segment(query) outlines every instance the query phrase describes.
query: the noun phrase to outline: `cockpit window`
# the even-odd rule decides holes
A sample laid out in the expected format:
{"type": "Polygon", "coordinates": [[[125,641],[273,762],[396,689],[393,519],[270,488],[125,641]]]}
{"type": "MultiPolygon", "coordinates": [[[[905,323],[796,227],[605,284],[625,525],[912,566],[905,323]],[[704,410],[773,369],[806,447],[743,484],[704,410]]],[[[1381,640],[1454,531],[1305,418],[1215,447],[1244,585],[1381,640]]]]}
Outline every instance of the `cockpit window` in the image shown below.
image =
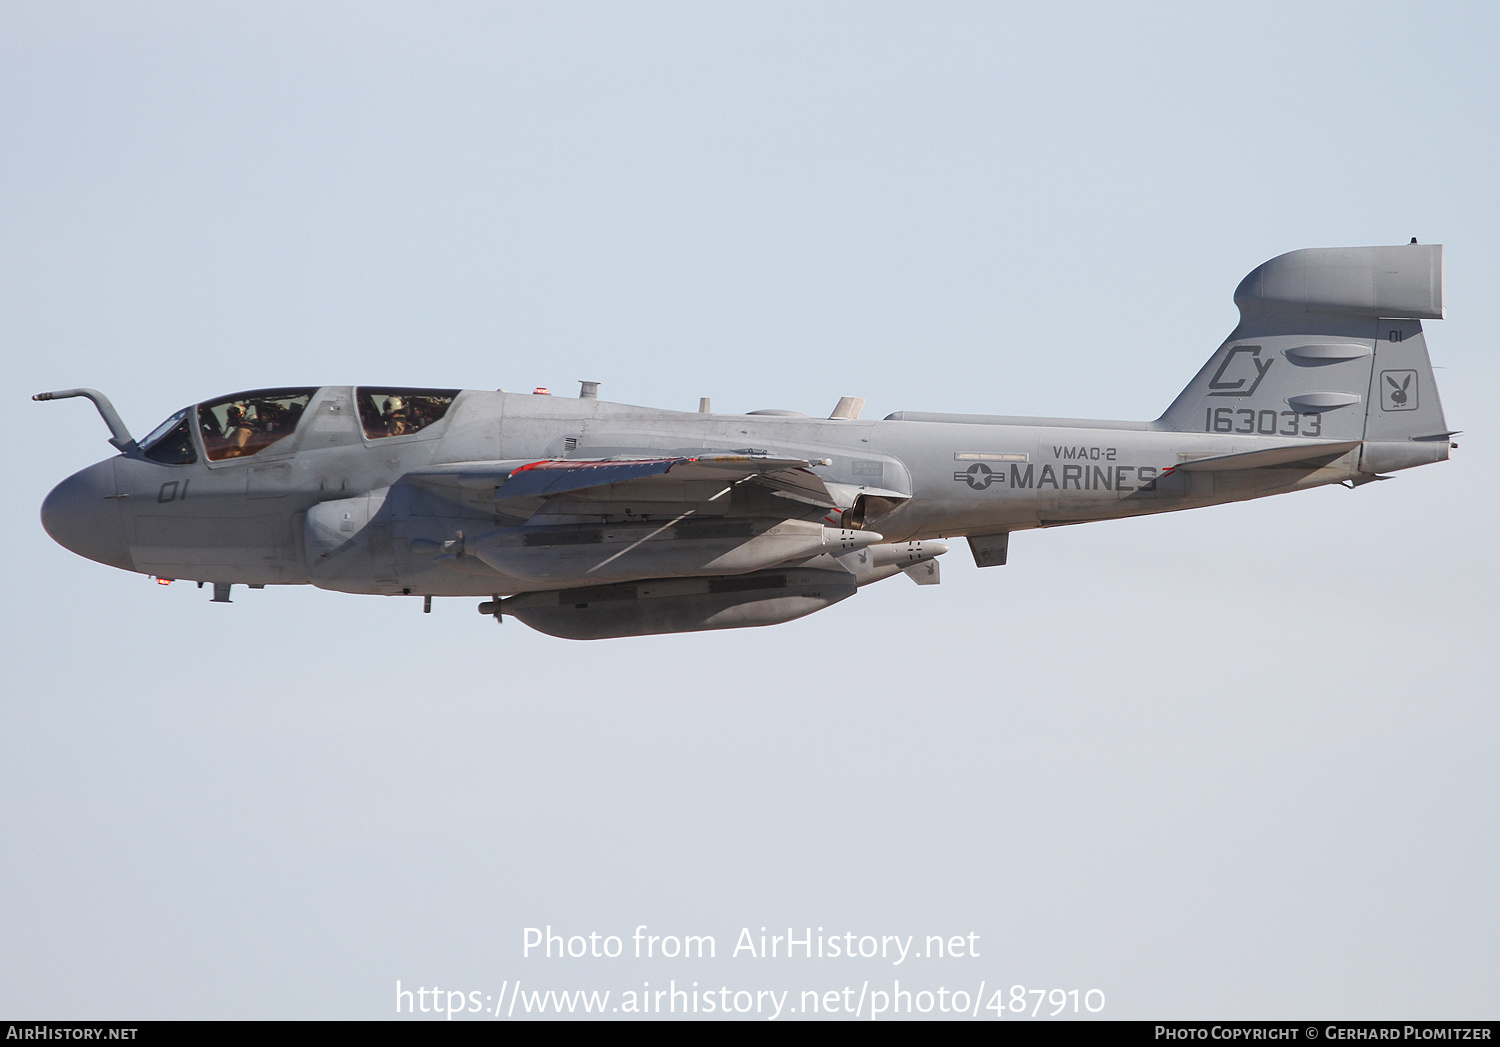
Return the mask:
{"type": "Polygon", "coordinates": [[[149,448],[189,414],[192,408],[186,408],[177,412],[153,429],[150,433],[139,441],[141,447],[149,448]]]}
{"type": "Polygon", "coordinates": [[[273,389],[242,393],[199,406],[198,418],[207,458],[211,461],[250,456],[260,452],[293,432],[315,389],[273,389]]]}
{"type": "Polygon", "coordinates": [[[197,452],[191,437],[189,417],[191,409],[187,408],[176,413],[156,428],[140,443],[146,458],[165,464],[194,464],[197,460],[197,452]]]}
{"type": "Polygon", "coordinates": [[[370,439],[411,434],[419,431],[443,418],[460,390],[384,388],[361,388],[358,397],[359,412],[365,435],[370,439]]]}

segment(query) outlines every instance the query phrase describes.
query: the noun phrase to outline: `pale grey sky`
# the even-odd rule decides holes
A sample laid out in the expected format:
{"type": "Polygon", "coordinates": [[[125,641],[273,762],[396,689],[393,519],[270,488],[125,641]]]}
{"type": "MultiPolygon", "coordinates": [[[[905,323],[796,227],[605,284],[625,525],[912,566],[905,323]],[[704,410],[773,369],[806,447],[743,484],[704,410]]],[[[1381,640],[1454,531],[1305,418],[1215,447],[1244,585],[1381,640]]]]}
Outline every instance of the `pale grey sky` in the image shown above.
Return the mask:
{"type": "Polygon", "coordinates": [[[0,433],[14,457],[3,533],[12,561],[0,743],[0,1017],[386,1017],[396,985],[498,993],[502,984],[623,991],[675,979],[752,990],[1009,985],[1104,991],[1109,1018],[1496,1017],[1500,782],[1497,778],[1495,341],[1498,16],[1485,4],[284,4],[11,4],[0,9],[0,315],[5,357],[0,433]],[[870,416],[903,409],[1143,418],[1159,414],[1234,325],[1234,284],[1259,262],[1293,248],[1406,242],[1447,245],[1449,320],[1426,325],[1450,426],[1465,431],[1453,461],[1386,482],[1146,519],[1016,535],[1008,567],[979,571],[957,547],[936,589],[893,578],[817,616],[771,629],[575,644],[479,617],[468,599],[437,604],[281,588],[237,595],[232,607],[76,558],[47,539],[36,513],[50,485],[110,451],[86,403],[31,404],[31,392],[85,384],[107,391],[138,436],[184,404],[255,386],[355,382],[521,389],[599,379],[604,399],[682,409],[828,411],[842,394],[868,397],[870,416]],[[730,959],[739,930],[814,926],[843,935],[978,934],[980,957],[909,964],[730,959]],[[570,934],[715,934],[713,963],[522,959],[522,928],[549,924],[570,934]]]}

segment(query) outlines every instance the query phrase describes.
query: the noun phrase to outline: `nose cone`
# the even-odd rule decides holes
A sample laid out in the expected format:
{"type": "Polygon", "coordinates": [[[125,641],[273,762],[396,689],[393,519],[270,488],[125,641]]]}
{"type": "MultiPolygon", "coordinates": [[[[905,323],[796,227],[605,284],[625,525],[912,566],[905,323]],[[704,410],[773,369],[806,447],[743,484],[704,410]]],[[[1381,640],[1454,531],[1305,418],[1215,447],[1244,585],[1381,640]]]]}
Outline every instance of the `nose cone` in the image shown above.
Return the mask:
{"type": "Polygon", "coordinates": [[[106,460],[78,472],[55,487],[44,501],[41,511],[42,525],[53,539],[72,552],[95,561],[126,570],[134,570],[117,500],[113,460],[106,460]]]}

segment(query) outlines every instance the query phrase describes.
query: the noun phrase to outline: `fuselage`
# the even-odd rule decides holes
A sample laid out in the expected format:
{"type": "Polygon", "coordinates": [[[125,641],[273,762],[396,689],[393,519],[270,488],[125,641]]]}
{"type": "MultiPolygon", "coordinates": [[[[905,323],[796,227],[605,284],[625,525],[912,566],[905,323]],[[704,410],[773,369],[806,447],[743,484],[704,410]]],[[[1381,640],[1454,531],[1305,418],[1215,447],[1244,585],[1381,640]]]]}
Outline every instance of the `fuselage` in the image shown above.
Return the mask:
{"type": "MultiPolygon", "coordinates": [[[[1210,472],[1178,471],[1185,461],[1245,453],[1298,440],[1321,446],[1319,415],[1264,411],[1259,432],[1220,434],[1163,430],[1158,424],[993,417],[896,416],[883,420],[817,419],[786,414],[697,414],[636,407],[597,400],[485,391],[460,391],[443,418],[412,433],[371,436],[360,420],[357,388],[332,386],[309,390],[305,410],[288,434],[248,455],[213,460],[200,426],[189,425],[194,462],[173,465],[150,458],[151,447],[102,461],[59,485],[42,510],[49,531],[71,549],[114,566],[164,578],[257,585],[310,583],[344,591],[452,596],[515,593],[543,587],[475,562],[435,561],[422,545],[497,527],[486,497],[435,500],[402,481],[408,474],[462,463],[728,452],[806,459],[815,474],[842,490],[868,493],[881,510],[870,523],[887,543],[976,535],[1169,511],[1351,480],[1360,476],[1360,450],[1345,450],[1314,467],[1210,472]],[[359,536],[358,548],[330,571],[308,516],[329,517],[333,543],[359,536]]],[[[622,503],[598,516],[649,523],[652,514],[622,503]]]]}

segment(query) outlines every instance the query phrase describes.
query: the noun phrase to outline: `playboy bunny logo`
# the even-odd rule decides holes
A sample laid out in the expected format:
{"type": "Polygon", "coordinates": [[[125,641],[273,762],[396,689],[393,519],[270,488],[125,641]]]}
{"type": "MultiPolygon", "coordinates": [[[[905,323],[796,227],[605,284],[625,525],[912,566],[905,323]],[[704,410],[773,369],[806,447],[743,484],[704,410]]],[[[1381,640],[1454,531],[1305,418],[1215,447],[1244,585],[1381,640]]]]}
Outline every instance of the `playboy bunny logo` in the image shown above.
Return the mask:
{"type": "Polygon", "coordinates": [[[1416,410],[1417,402],[1416,371],[1412,370],[1399,370],[1381,372],[1382,409],[1386,411],[1416,410]]]}
{"type": "Polygon", "coordinates": [[[1408,398],[1406,390],[1412,380],[1409,374],[1402,382],[1398,388],[1393,376],[1386,374],[1386,381],[1391,384],[1392,390],[1390,396],[1393,403],[1397,405],[1406,405],[1408,398]]]}

